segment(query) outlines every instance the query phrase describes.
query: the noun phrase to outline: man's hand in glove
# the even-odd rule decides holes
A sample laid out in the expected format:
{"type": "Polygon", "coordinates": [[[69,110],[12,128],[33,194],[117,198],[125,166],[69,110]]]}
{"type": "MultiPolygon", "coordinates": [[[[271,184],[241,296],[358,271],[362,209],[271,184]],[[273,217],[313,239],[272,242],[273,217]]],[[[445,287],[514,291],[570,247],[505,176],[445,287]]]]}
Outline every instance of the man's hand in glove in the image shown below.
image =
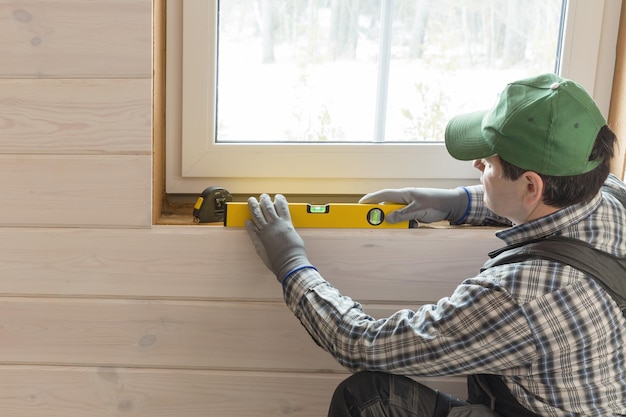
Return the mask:
{"type": "Polygon", "coordinates": [[[273,204],[268,194],[262,194],[258,202],[253,196],[248,199],[248,206],[253,220],[246,220],[246,228],[258,254],[265,264],[276,276],[279,282],[283,283],[287,277],[297,270],[304,268],[313,268],[307,257],[303,240],[295,230],[290,217],[288,203],[284,196],[277,194],[273,204]]]}
{"type": "Polygon", "coordinates": [[[464,188],[450,189],[420,188],[404,188],[402,189],[387,189],[365,195],[360,199],[358,203],[377,203],[386,202],[391,203],[406,204],[406,207],[390,212],[385,219],[391,223],[414,220],[424,223],[428,223],[447,220],[453,223],[458,223],[465,218],[469,202],[469,196],[464,188]]]}

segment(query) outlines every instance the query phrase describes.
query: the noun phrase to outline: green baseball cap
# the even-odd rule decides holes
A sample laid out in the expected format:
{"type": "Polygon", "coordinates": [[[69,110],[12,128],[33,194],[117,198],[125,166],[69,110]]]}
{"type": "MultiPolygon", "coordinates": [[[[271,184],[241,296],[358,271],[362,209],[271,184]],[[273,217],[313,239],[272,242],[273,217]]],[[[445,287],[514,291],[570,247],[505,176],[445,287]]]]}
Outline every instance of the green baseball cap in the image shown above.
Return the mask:
{"type": "Polygon", "coordinates": [[[445,130],[445,141],[447,149],[451,156],[460,160],[473,160],[498,155],[504,160],[523,169],[551,176],[569,176],[582,174],[591,171],[600,164],[600,160],[588,160],[600,129],[607,123],[594,101],[581,85],[553,74],[544,74],[536,77],[520,80],[509,84],[500,95],[496,104],[491,109],[457,116],[450,120],[445,130]]]}

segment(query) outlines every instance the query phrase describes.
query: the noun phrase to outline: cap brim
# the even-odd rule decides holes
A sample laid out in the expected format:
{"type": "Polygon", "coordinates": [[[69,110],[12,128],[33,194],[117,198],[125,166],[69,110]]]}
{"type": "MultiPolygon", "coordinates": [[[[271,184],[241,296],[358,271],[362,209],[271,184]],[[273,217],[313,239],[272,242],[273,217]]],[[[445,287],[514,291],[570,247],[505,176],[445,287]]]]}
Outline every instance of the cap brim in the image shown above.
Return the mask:
{"type": "Polygon", "coordinates": [[[488,110],[480,111],[456,116],[449,121],[446,127],[445,134],[445,142],[447,150],[452,157],[459,160],[472,160],[479,159],[494,155],[495,153],[491,145],[487,143],[482,131],[482,120],[488,110]]]}

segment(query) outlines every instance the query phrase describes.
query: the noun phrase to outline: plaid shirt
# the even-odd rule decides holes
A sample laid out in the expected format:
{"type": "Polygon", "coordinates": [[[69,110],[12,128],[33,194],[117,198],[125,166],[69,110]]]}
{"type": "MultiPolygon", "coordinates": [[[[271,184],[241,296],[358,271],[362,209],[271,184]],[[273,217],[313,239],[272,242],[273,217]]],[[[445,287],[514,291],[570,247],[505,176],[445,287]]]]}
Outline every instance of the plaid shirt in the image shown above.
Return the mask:
{"type": "MultiPolygon", "coordinates": [[[[377,320],[367,315],[360,304],[342,295],[313,268],[298,270],[285,282],[284,295],[287,304],[317,343],[350,371],[373,370],[416,376],[462,375],[488,373],[501,375],[515,397],[526,408],[542,416],[609,416],[626,415],[626,320],[617,305],[595,280],[568,266],[546,260],[534,259],[492,268],[462,282],[450,297],[443,298],[433,305],[423,305],[417,311],[401,310],[387,318],[377,320]]],[[[606,252],[626,258],[626,210],[614,197],[599,193],[591,202],[568,207],[548,216],[497,232],[497,236],[508,245],[555,234],[584,240],[606,252]]],[[[482,186],[467,187],[470,195],[470,209],[465,222],[471,224],[494,224],[503,222],[482,204],[482,186]]],[[[611,175],[605,184],[626,192],[626,186],[611,175]]]]}

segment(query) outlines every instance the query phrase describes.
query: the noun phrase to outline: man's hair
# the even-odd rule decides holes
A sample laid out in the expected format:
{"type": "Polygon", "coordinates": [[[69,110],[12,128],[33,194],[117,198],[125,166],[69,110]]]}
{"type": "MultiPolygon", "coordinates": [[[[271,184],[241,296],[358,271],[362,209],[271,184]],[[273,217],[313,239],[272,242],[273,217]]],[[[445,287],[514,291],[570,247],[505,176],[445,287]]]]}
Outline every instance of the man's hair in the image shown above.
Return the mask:
{"type": "MultiPolygon", "coordinates": [[[[591,171],[583,174],[572,176],[551,176],[538,173],[544,182],[543,202],[548,205],[561,208],[571,205],[590,201],[597,193],[610,173],[610,164],[614,154],[614,147],[617,139],[613,131],[606,125],[600,129],[588,160],[601,160],[600,165],[591,171]]],[[[509,163],[500,158],[505,179],[514,180],[518,179],[526,170],[509,163]]]]}

